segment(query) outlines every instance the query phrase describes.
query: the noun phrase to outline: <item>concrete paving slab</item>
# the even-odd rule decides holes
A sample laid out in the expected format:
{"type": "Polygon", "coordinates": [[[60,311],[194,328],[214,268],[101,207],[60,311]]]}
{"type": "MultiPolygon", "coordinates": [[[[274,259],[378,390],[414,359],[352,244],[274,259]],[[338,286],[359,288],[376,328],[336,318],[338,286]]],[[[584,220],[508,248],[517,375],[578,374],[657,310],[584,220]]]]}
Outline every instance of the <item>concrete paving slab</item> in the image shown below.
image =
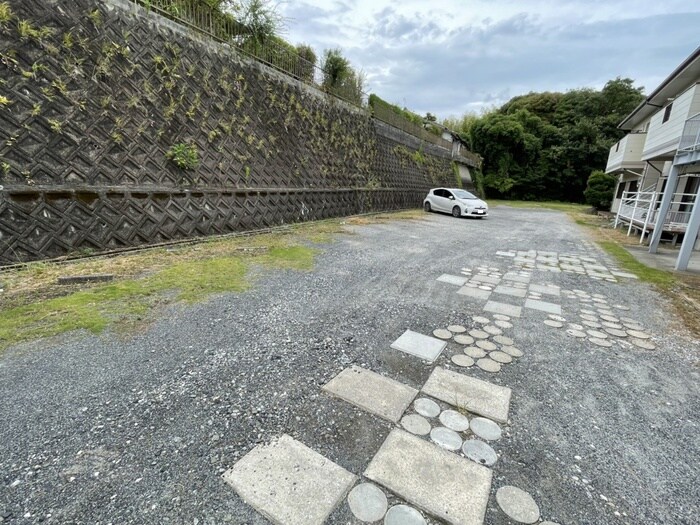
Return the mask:
{"type": "Polygon", "coordinates": [[[357,477],[286,434],[271,443],[258,446],[248,453],[223,475],[224,480],[240,495],[243,500],[276,525],[322,525],[333,511],[344,498],[355,482],[357,477]]]}
{"type": "Polygon", "coordinates": [[[365,472],[366,477],[386,487],[410,503],[453,525],[481,525],[484,521],[490,490],[492,475],[490,469],[476,464],[399,429],[395,429],[391,432],[365,472]]]}
{"type": "Polygon", "coordinates": [[[520,288],[516,288],[509,286],[503,285],[499,285],[494,289],[494,293],[506,295],[523,298],[526,296],[527,290],[520,288]]]}
{"type": "Polygon", "coordinates": [[[511,317],[521,317],[522,307],[500,302],[494,301],[488,301],[484,307],[485,311],[507,315],[511,317]]]}
{"type": "Polygon", "coordinates": [[[527,299],[525,302],[524,307],[527,308],[545,312],[551,314],[561,315],[562,313],[561,306],[556,304],[538,300],[532,299],[527,299]]]}
{"type": "Polygon", "coordinates": [[[502,423],[507,422],[511,390],[494,384],[441,368],[437,366],[422,389],[425,394],[455,406],[502,423]]]}
{"type": "Polygon", "coordinates": [[[530,291],[542,294],[557,296],[560,296],[560,288],[557,286],[552,286],[533,284],[531,283],[529,287],[530,291]]]}
{"type": "Polygon", "coordinates": [[[410,354],[432,363],[442,352],[448,343],[433,337],[427,336],[407,329],[405,333],[391,344],[391,348],[410,354]]]}
{"type": "Polygon", "coordinates": [[[446,283],[458,286],[463,286],[468,280],[468,278],[454,275],[444,274],[437,278],[437,281],[446,283]]]}
{"type": "Polygon", "coordinates": [[[398,422],[405,411],[419,392],[414,388],[360,367],[355,366],[344,370],[323,387],[323,390],[367,411],[393,422],[398,422]]]}
{"type": "Polygon", "coordinates": [[[504,281],[508,281],[517,282],[525,284],[529,283],[530,279],[530,277],[528,276],[524,276],[517,273],[513,273],[509,272],[504,275],[503,278],[504,281]]]}
{"type": "Polygon", "coordinates": [[[484,275],[477,275],[472,278],[472,282],[478,282],[487,284],[496,285],[500,283],[501,279],[500,277],[495,277],[484,275]]]}
{"type": "Polygon", "coordinates": [[[457,291],[458,294],[477,299],[488,300],[492,292],[490,291],[477,288],[473,288],[465,286],[457,291]]]}

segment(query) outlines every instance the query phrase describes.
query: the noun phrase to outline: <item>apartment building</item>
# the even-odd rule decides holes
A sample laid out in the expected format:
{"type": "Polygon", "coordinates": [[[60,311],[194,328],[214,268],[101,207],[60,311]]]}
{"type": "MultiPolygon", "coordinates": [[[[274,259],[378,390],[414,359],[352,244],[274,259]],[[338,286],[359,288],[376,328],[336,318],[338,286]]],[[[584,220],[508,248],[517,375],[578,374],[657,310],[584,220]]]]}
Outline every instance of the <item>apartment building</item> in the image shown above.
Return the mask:
{"type": "Polygon", "coordinates": [[[618,175],[618,183],[612,209],[616,214],[616,225],[623,225],[628,228],[628,233],[636,232],[640,233],[640,242],[649,241],[650,252],[656,253],[660,241],[682,242],[676,268],[686,270],[691,251],[700,248],[697,229],[700,224],[700,206],[694,206],[700,192],[700,46],[685,60],[631,113],[620,123],[619,128],[629,133],[610,149],[606,172],[618,175]]]}

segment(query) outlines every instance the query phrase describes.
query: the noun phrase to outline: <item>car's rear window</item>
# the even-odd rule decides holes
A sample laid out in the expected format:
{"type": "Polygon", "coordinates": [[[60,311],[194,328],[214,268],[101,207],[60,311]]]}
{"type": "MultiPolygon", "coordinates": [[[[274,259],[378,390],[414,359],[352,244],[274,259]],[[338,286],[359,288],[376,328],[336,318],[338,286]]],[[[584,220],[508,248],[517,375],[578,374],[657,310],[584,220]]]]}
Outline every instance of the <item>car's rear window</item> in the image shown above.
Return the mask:
{"type": "Polygon", "coordinates": [[[454,193],[457,198],[464,199],[476,199],[479,198],[469,192],[464,190],[454,190],[454,193]]]}

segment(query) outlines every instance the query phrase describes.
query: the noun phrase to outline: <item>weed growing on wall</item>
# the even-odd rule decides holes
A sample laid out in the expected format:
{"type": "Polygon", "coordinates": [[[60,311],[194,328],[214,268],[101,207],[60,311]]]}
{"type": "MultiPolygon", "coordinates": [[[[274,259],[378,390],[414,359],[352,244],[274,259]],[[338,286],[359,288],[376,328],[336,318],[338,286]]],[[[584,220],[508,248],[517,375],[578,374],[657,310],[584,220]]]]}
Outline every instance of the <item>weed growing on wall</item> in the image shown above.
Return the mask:
{"type": "Polygon", "coordinates": [[[166,154],[166,157],[181,169],[186,170],[194,170],[199,164],[199,154],[196,145],[185,143],[179,143],[173,145],[166,154]]]}

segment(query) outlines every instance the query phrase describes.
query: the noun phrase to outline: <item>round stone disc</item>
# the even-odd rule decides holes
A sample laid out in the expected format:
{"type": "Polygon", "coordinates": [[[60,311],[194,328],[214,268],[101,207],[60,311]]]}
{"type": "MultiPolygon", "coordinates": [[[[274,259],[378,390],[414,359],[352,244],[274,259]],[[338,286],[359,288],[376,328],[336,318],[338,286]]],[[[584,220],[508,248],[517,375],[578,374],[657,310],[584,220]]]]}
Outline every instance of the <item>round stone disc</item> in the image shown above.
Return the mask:
{"type": "Polygon", "coordinates": [[[512,319],[508,316],[503,314],[495,314],[493,315],[494,319],[495,319],[503,321],[509,321],[512,319]]]}
{"type": "Polygon", "coordinates": [[[354,487],[348,496],[348,502],[350,509],[357,519],[364,522],[374,522],[383,518],[387,511],[388,503],[386,496],[378,487],[370,483],[363,483],[354,487]]]}
{"type": "Polygon", "coordinates": [[[489,358],[483,358],[476,362],[477,366],[483,370],[491,373],[495,373],[500,372],[501,368],[501,364],[489,358]]]}
{"type": "Polygon", "coordinates": [[[605,339],[602,339],[593,337],[589,337],[589,341],[595,345],[608,348],[613,346],[611,342],[605,339]]]}
{"type": "Polygon", "coordinates": [[[656,347],[654,343],[647,339],[630,338],[629,341],[636,346],[645,349],[650,350],[654,350],[656,347]]]}
{"type": "Polygon", "coordinates": [[[611,315],[601,315],[601,319],[602,319],[605,321],[615,323],[619,323],[619,318],[616,317],[611,315]]]}
{"type": "Polygon", "coordinates": [[[553,320],[561,323],[566,322],[566,319],[564,317],[557,315],[553,314],[549,314],[548,317],[553,320]]]}
{"type": "Polygon", "coordinates": [[[574,337],[579,338],[584,338],[586,337],[586,333],[582,331],[571,329],[567,329],[566,333],[574,337]]]}
{"type": "Polygon", "coordinates": [[[489,351],[493,351],[497,349],[497,345],[487,340],[478,340],[480,341],[476,341],[476,346],[484,350],[489,351]]]}
{"type": "Polygon", "coordinates": [[[462,445],[462,450],[465,456],[475,462],[483,465],[490,466],[496,463],[498,456],[492,447],[481,441],[472,439],[467,441],[462,445]]]}
{"type": "Polygon", "coordinates": [[[500,335],[496,335],[498,336],[493,337],[493,341],[499,344],[507,346],[512,346],[514,345],[514,341],[510,338],[505,336],[500,335]]]}
{"type": "Polygon", "coordinates": [[[490,323],[490,319],[487,318],[482,316],[475,316],[471,318],[473,319],[473,321],[480,324],[486,324],[490,323]]]}
{"type": "Polygon", "coordinates": [[[602,332],[601,332],[594,330],[587,330],[587,333],[590,337],[600,339],[607,339],[608,335],[602,332]]]}
{"type": "Polygon", "coordinates": [[[469,419],[462,414],[454,410],[445,410],[440,414],[439,421],[446,427],[457,432],[463,432],[469,429],[469,419]]]}
{"type": "Polygon", "coordinates": [[[401,424],[407,431],[417,435],[426,435],[430,433],[432,427],[428,421],[423,416],[415,414],[404,416],[401,420],[401,424]]]}
{"type": "Polygon", "coordinates": [[[638,339],[650,339],[651,336],[647,333],[639,330],[627,330],[628,335],[638,339]]]}
{"type": "Polygon", "coordinates": [[[418,398],[414,403],[414,408],[417,413],[425,417],[433,418],[439,415],[441,411],[440,406],[435,402],[429,399],[425,398],[418,398]]]}
{"type": "Polygon", "coordinates": [[[615,304],[617,305],[613,305],[613,308],[623,311],[628,311],[631,309],[628,307],[623,305],[615,304]]]}
{"type": "Polygon", "coordinates": [[[599,322],[591,321],[584,321],[582,324],[591,328],[602,328],[602,326],[599,322]]]}
{"type": "Polygon", "coordinates": [[[472,367],[475,363],[474,359],[464,354],[456,354],[450,359],[454,364],[461,367],[472,367]]]}
{"type": "Polygon", "coordinates": [[[487,354],[483,349],[476,347],[472,346],[468,346],[470,347],[467,347],[463,350],[466,355],[472,358],[477,359],[485,357],[487,354]]]}
{"type": "Polygon", "coordinates": [[[428,524],[418,510],[406,505],[395,505],[387,513],[384,520],[384,525],[426,525],[428,524]]]}
{"type": "Polygon", "coordinates": [[[502,346],[501,351],[513,357],[521,357],[524,355],[522,351],[517,348],[513,346],[502,346]]]}
{"type": "Polygon", "coordinates": [[[492,287],[485,285],[481,285],[477,288],[487,291],[491,291],[492,289],[492,287]]]}
{"type": "Polygon", "coordinates": [[[594,296],[592,299],[594,302],[601,304],[607,304],[607,300],[597,297],[594,296]]]}
{"type": "Polygon", "coordinates": [[[585,320],[590,321],[597,321],[598,317],[593,315],[584,314],[580,314],[580,317],[585,320]]]}
{"type": "Polygon", "coordinates": [[[597,313],[595,311],[587,309],[581,309],[580,312],[581,314],[592,315],[597,315],[597,313]]]}
{"type": "Polygon", "coordinates": [[[554,522],[548,521],[544,521],[539,524],[540,525],[561,525],[559,524],[554,522]]]}
{"type": "Polygon", "coordinates": [[[640,324],[636,323],[623,323],[624,327],[630,330],[643,331],[644,329],[640,324]]]}
{"type": "Polygon", "coordinates": [[[570,329],[577,330],[579,331],[584,330],[584,326],[580,324],[574,323],[569,323],[568,325],[570,329]]]}
{"type": "Polygon", "coordinates": [[[459,335],[454,336],[454,341],[459,344],[470,345],[474,343],[474,338],[468,335],[461,334],[459,335]]]}
{"type": "Polygon", "coordinates": [[[438,445],[449,450],[455,451],[460,449],[462,445],[462,438],[454,431],[444,427],[435,427],[430,433],[430,438],[438,445]]]}
{"type": "Polygon", "coordinates": [[[506,364],[511,363],[513,359],[510,355],[504,352],[500,351],[494,351],[489,353],[489,358],[499,363],[506,364]]]}
{"type": "Polygon", "coordinates": [[[494,324],[500,328],[505,329],[509,329],[513,327],[513,324],[507,321],[501,320],[497,320],[494,324]]]}
{"type": "Polygon", "coordinates": [[[476,339],[486,339],[490,336],[489,335],[488,333],[482,330],[473,329],[468,334],[476,339]]]}
{"type": "Polygon", "coordinates": [[[608,328],[619,330],[623,330],[623,326],[619,324],[612,322],[611,322],[606,321],[602,323],[603,327],[608,328]]]}
{"type": "Polygon", "coordinates": [[[440,339],[447,340],[452,338],[452,334],[453,333],[448,330],[444,329],[437,329],[433,331],[433,335],[438,338],[440,339]]]}
{"type": "Polygon", "coordinates": [[[503,512],[516,522],[528,524],[534,524],[539,520],[540,514],[539,507],[531,496],[526,492],[514,486],[505,486],[498,489],[496,495],[496,499],[503,512]]]}
{"type": "Polygon", "coordinates": [[[605,328],[604,331],[609,334],[614,336],[619,337],[625,338],[628,335],[626,331],[612,328],[605,328]]]}
{"type": "Polygon", "coordinates": [[[489,441],[494,441],[500,439],[502,436],[502,431],[498,424],[489,419],[481,417],[471,419],[470,426],[471,431],[479,438],[489,441]]]}
{"type": "Polygon", "coordinates": [[[544,321],[545,325],[556,328],[561,328],[564,326],[561,322],[549,319],[548,319],[544,321]]]}
{"type": "Polygon", "coordinates": [[[446,328],[450,331],[455,334],[459,334],[465,332],[466,332],[466,328],[464,326],[458,325],[451,325],[446,328]]]}
{"type": "Polygon", "coordinates": [[[637,324],[638,324],[638,321],[629,317],[620,317],[620,321],[624,323],[637,324]]]}
{"type": "Polygon", "coordinates": [[[491,325],[487,325],[482,329],[486,332],[487,332],[492,335],[500,335],[503,333],[501,329],[495,326],[491,325]]]}

